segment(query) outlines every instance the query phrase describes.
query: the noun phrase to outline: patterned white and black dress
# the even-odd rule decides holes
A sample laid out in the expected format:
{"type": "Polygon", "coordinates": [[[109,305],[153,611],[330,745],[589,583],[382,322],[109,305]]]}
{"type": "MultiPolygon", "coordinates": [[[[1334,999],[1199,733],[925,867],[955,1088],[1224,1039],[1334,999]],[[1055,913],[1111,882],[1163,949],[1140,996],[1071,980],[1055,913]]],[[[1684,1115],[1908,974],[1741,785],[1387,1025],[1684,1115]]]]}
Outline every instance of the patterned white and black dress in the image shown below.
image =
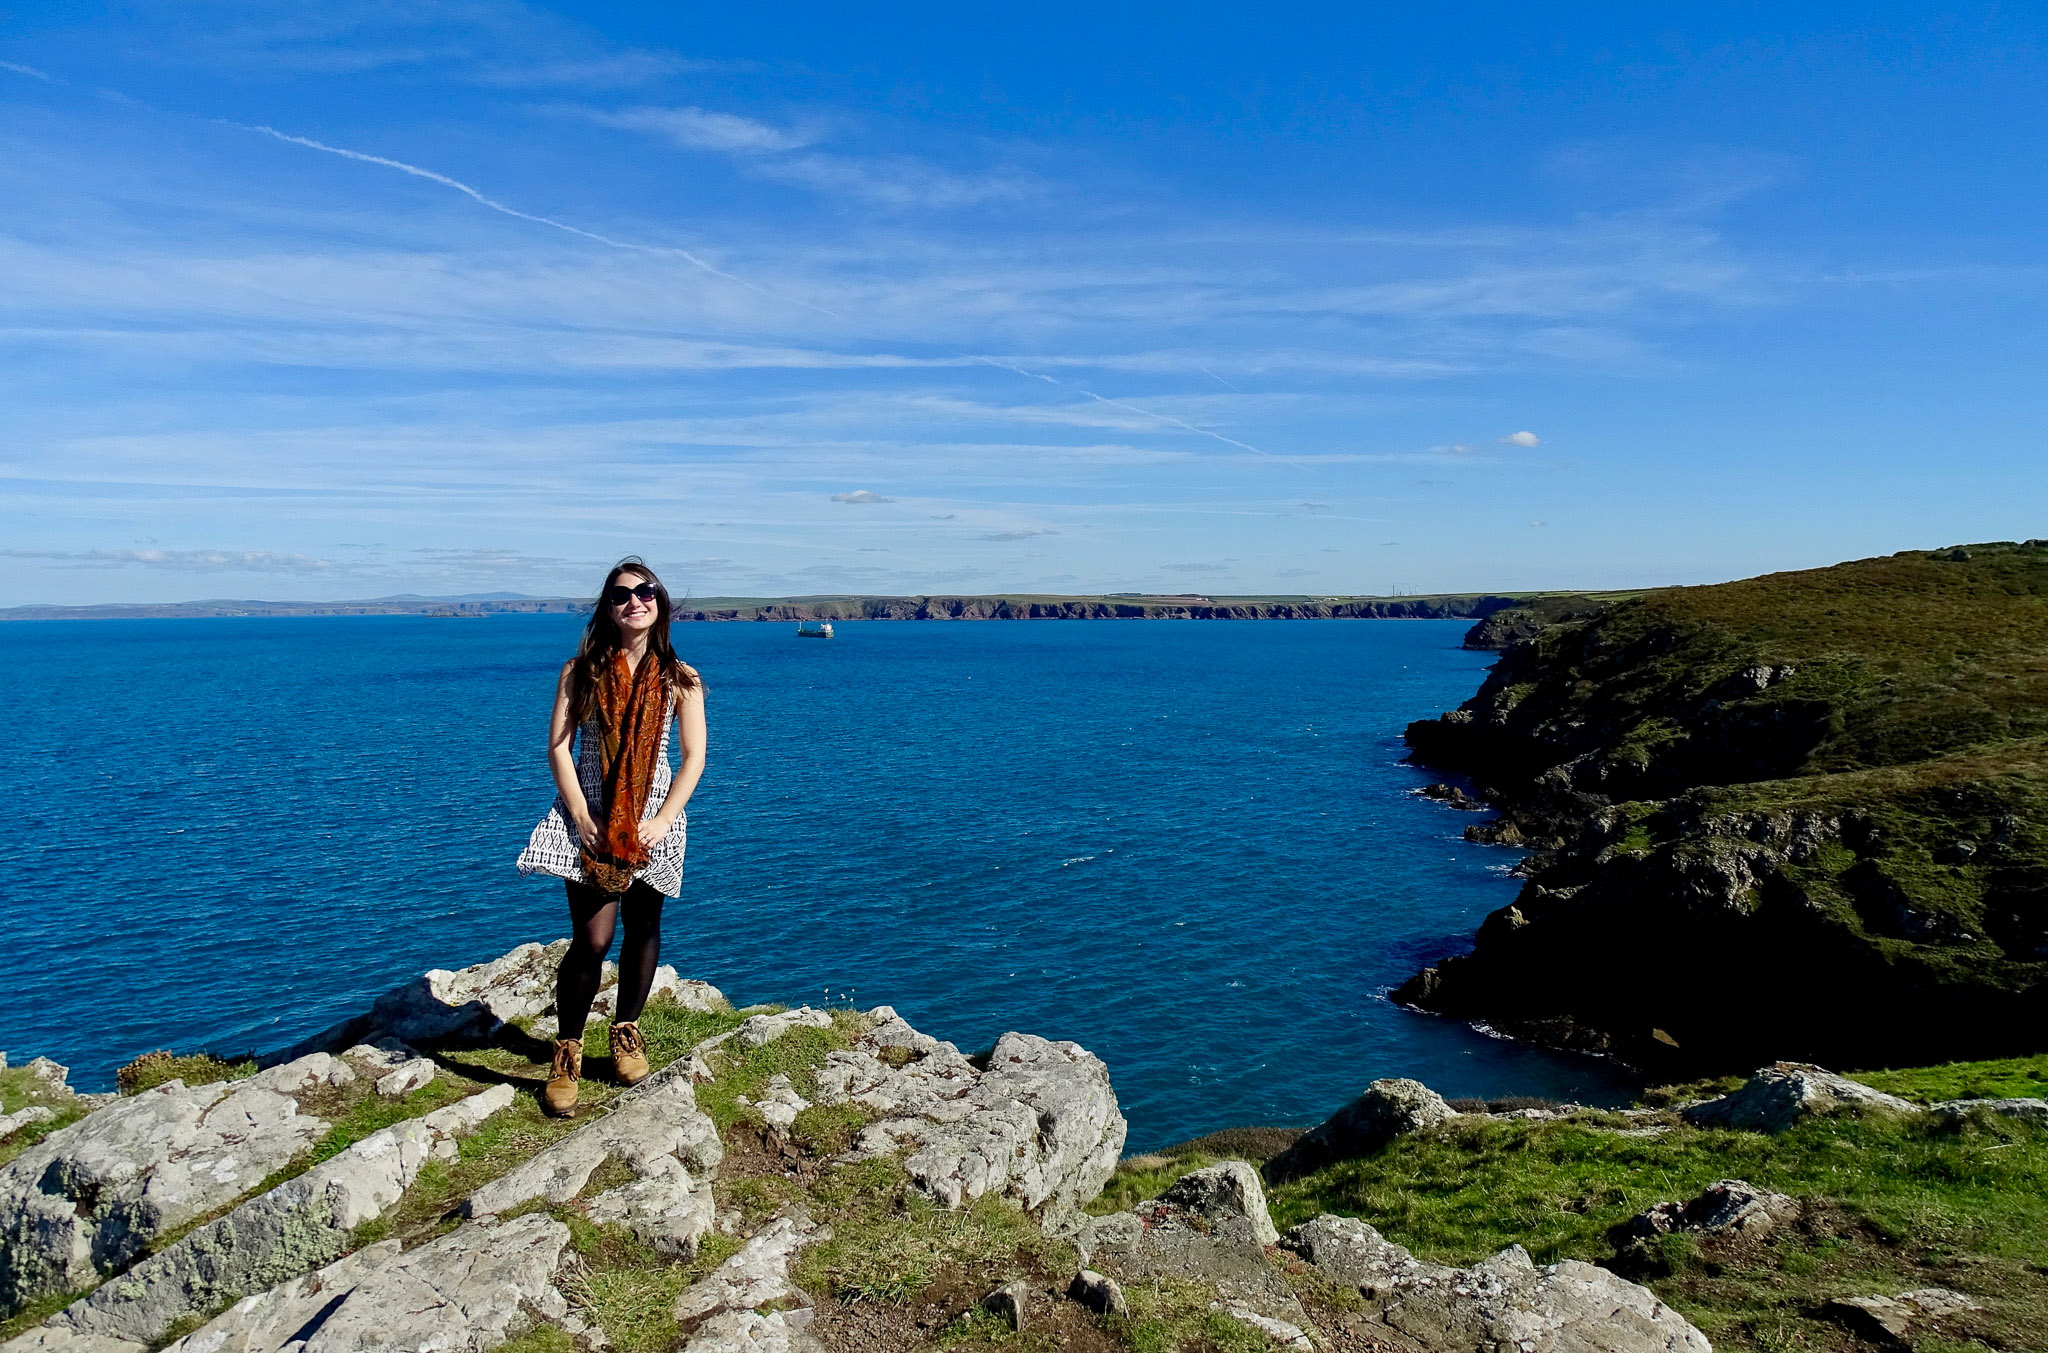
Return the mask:
{"type": "MultiPolygon", "coordinates": [[[[585,883],[579,841],[559,794],[545,817],[537,824],[516,863],[521,874],[550,876],[585,883]]],[[[667,834],[650,851],[649,863],[635,872],[635,880],[644,882],[665,896],[674,897],[680,893],[686,843],[687,814],[681,812],[667,834]]],[[[594,815],[602,803],[602,781],[599,756],[600,730],[595,719],[586,721],[577,731],[576,762],[581,787],[594,815]]],[[[673,779],[668,747],[675,709],[672,702],[664,717],[657,757],[642,818],[646,820],[658,814],[673,779]]]]}

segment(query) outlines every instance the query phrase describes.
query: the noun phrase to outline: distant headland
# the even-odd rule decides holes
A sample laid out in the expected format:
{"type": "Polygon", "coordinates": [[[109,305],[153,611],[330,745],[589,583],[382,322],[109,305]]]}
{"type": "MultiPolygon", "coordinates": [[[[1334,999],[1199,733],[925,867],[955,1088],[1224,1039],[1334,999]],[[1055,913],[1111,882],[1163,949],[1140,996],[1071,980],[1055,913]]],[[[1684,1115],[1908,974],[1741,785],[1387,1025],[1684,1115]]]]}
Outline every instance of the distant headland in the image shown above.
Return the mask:
{"type": "MultiPolygon", "coordinates": [[[[767,598],[728,597],[682,598],[675,603],[674,619],[693,621],[1113,619],[1279,619],[1488,618],[1507,611],[1544,613],[1615,599],[1627,594],[1535,592],[1527,593],[1454,593],[1396,596],[1136,594],[831,595],[767,598]]],[[[410,594],[346,601],[272,601],[235,599],[77,606],[33,605],[0,609],[0,621],[409,615],[455,618],[510,614],[572,614],[588,611],[588,599],[491,593],[439,598],[410,594]]]]}

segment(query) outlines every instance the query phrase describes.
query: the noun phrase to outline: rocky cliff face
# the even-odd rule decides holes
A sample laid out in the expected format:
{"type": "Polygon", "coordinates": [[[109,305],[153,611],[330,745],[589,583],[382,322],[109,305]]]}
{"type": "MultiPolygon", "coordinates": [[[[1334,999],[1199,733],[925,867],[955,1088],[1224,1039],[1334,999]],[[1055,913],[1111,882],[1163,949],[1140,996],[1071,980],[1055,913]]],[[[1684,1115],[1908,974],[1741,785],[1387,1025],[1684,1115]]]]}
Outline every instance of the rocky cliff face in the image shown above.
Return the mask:
{"type": "Polygon", "coordinates": [[[675,619],[703,621],[1137,619],[1338,619],[1483,617],[1516,604],[1516,598],[1487,595],[1401,599],[1266,602],[1205,599],[1083,599],[934,596],[898,598],[875,597],[782,602],[756,606],[689,610],[678,607],[675,619]]]}
{"type": "Polygon", "coordinates": [[[704,1353],[912,1353],[1031,1334],[1035,1347],[1138,1348],[1352,1348],[1364,1336],[1419,1353],[1485,1353],[1533,1334],[1537,1350],[1598,1346],[1634,1353],[1704,1353],[1699,1333],[1640,1286],[1582,1263],[1537,1267],[1516,1247],[1468,1271],[1423,1264],[1360,1224],[1326,1216],[1285,1242],[1269,1217],[1258,1171],[1238,1161],[1192,1171],[1134,1212],[1086,1215],[1119,1164],[1126,1129],[1104,1064],[1078,1045],[1012,1032],[976,1058],[913,1028],[892,1010],[730,1009],[714,989],[664,970],[641,1025],[658,1068],[641,1086],[618,1092],[604,1081],[604,1025],[593,1026],[580,1116],[544,1119],[535,1106],[555,949],[528,944],[486,964],[426,974],[259,1070],[189,1056],[177,1068],[228,1078],[191,1086],[176,1078],[123,1096],[71,1097],[60,1068],[41,1060],[10,1074],[50,1103],[0,1119],[0,1332],[3,1353],[246,1353],[650,1349],[704,1353]]]}
{"type": "Polygon", "coordinates": [[[2048,657],[2048,548],[2031,544],[1897,557],[1719,587],[1653,594],[1510,647],[1472,701],[1407,730],[1415,760],[1466,772],[1508,811],[1467,835],[1533,850],[1522,895],[1483,924],[1472,952],[1425,970],[1399,990],[1399,1000],[1561,1046],[1612,1052],[1661,1070],[1727,1070],[1778,1057],[1882,1065],[2034,1051],[2048,1044],[2048,657]]]}

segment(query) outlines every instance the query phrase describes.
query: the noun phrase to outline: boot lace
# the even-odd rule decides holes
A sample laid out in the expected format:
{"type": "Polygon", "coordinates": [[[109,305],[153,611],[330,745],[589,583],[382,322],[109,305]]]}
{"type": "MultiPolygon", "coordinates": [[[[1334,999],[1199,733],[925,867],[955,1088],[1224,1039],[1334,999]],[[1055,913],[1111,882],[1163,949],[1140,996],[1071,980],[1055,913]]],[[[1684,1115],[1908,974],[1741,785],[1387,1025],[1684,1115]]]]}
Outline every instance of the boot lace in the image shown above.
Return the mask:
{"type": "Polygon", "coordinates": [[[570,1041],[561,1041],[556,1044],[552,1072],[552,1076],[578,1079],[580,1067],[580,1046],[570,1041]]]}
{"type": "Polygon", "coordinates": [[[614,1053],[622,1053],[644,1055],[646,1047],[644,1039],[636,1024],[631,1022],[625,1022],[612,1025],[611,1038],[614,1053]]]}

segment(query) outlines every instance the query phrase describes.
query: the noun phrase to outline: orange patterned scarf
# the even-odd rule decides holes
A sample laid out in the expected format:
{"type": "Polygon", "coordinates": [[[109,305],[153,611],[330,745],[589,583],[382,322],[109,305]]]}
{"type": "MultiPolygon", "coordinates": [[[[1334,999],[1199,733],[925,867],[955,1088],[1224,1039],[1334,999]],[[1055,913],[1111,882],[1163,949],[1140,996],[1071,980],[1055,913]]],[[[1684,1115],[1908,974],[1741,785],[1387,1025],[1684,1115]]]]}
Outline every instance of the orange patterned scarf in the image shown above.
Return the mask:
{"type": "Polygon", "coordinates": [[[668,692],[659,661],[650,653],[643,656],[636,674],[623,653],[615,653],[597,678],[595,716],[600,738],[600,770],[603,798],[599,841],[582,843],[582,863],[588,883],[607,893],[623,893],[631,886],[636,870],[647,863],[650,855],[637,837],[660,752],[668,692]]]}

